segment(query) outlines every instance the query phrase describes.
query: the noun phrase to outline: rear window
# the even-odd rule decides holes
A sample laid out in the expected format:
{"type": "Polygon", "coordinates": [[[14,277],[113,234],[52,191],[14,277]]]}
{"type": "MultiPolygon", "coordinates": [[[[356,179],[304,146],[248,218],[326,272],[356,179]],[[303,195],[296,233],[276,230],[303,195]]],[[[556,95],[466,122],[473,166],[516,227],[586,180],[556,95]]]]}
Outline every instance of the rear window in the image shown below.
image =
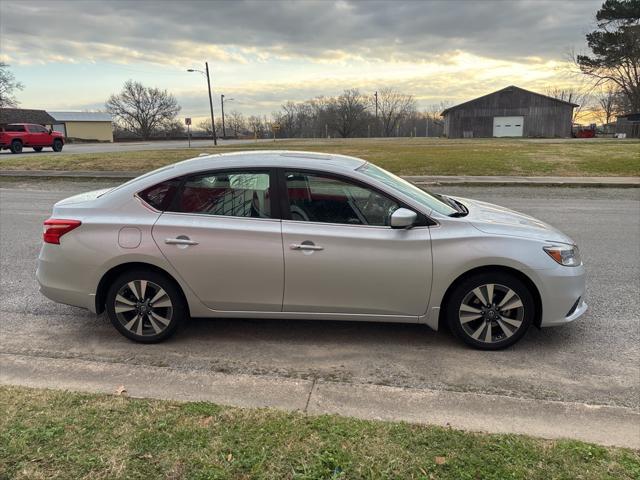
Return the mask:
{"type": "Polygon", "coordinates": [[[24,126],[22,125],[7,125],[4,127],[4,131],[11,132],[24,132],[26,131],[24,126]]]}
{"type": "Polygon", "coordinates": [[[168,180],[150,187],[144,190],[138,194],[143,201],[155,209],[161,211],[167,210],[180,184],[180,179],[177,178],[168,180]]]}

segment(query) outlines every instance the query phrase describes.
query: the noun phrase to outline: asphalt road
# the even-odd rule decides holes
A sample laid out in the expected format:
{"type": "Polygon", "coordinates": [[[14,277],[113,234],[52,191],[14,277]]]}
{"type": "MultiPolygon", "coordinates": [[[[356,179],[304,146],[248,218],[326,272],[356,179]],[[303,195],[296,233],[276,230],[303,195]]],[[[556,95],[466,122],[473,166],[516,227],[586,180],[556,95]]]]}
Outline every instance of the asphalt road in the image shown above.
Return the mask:
{"type": "Polygon", "coordinates": [[[166,366],[185,371],[214,371],[291,377],[505,395],[514,397],[624,406],[638,408],[640,401],[640,242],[640,189],[509,187],[450,187],[446,192],[502,204],[533,215],[563,229],[579,243],[588,273],[587,301],[591,311],[578,322],[561,328],[538,330],[534,328],[513,348],[499,352],[472,351],[453,339],[446,331],[435,332],[418,325],[259,320],[221,320],[193,319],[174,339],[158,345],[137,345],[120,336],[103,316],[97,318],[82,309],[54,304],[39,294],[34,276],[41,235],[41,224],[55,201],[80,191],[107,186],[110,182],[54,180],[4,181],[0,185],[1,294],[0,303],[0,352],[46,358],[60,358],[150,366],[166,366]]]}
{"type": "MultiPolygon", "coordinates": [[[[170,141],[143,141],[112,143],[90,143],[66,144],[63,149],[63,154],[88,153],[119,152],[149,150],[174,149],[185,149],[189,147],[187,140],[172,140],[170,141]]],[[[0,151],[0,155],[16,155],[25,156],[48,155],[56,155],[50,148],[46,148],[41,152],[35,152],[32,148],[25,148],[21,154],[13,154],[8,150],[4,150],[0,151]]],[[[254,139],[244,140],[228,140],[218,139],[218,145],[225,145],[223,146],[257,143],[254,139]]],[[[198,149],[213,147],[213,140],[192,140],[191,144],[191,148],[198,149]]],[[[256,141],[259,142],[272,142],[272,140],[266,139],[261,139],[256,141]]]]}

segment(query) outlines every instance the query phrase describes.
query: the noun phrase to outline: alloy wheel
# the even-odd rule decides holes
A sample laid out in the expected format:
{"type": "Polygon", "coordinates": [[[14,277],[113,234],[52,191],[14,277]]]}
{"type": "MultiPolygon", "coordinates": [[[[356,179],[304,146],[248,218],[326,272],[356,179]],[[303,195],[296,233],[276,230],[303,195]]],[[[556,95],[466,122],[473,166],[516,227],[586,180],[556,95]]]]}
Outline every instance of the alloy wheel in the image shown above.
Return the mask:
{"type": "Polygon", "coordinates": [[[114,301],[114,310],[118,320],[128,331],[139,336],[153,336],[161,334],[170,325],[173,314],[173,306],[170,298],[166,291],[156,283],[146,280],[133,280],[126,283],[119,289],[114,301]]]}
{"type": "Polygon", "coordinates": [[[504,340],[514,335],[521,327],[524,321],[525,311],[523,302],[519,295],[512,289],[501,284],[489,283],[478,286],[465,295],[460,305],[458,317],[463,330],[468,336],[477,341],[485,343],[496,343],[504,340]]]}

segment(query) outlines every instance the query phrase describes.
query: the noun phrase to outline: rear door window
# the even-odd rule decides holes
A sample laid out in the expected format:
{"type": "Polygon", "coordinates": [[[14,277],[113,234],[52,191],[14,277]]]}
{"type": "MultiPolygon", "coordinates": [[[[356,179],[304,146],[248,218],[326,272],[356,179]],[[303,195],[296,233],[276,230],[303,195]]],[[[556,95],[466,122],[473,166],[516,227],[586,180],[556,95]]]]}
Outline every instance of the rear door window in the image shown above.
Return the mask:
{"type": "Polygon", "coordinates": [[[186,178],[179,195],[171,210],[182,213],[257,218],[272,218],[271,211],[271,196],[270,173],[266,171],[227,171],[194,175],[186,178]]]}

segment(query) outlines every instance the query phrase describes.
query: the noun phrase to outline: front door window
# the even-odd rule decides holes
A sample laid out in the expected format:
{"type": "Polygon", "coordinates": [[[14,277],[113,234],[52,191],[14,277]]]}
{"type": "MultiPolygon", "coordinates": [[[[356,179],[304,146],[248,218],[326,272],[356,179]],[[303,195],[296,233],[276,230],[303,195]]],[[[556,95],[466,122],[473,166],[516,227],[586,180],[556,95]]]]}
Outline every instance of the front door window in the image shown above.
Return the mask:
{"type": "Polygon", "coordinates": [[[397,202],[371,189],[334,177],[316,173],[286,172],[286,182],[291,220],[326,223],[356,225],[381,226],[390,226],[390,218],[394,211],[400,207],[397,202]]]}

